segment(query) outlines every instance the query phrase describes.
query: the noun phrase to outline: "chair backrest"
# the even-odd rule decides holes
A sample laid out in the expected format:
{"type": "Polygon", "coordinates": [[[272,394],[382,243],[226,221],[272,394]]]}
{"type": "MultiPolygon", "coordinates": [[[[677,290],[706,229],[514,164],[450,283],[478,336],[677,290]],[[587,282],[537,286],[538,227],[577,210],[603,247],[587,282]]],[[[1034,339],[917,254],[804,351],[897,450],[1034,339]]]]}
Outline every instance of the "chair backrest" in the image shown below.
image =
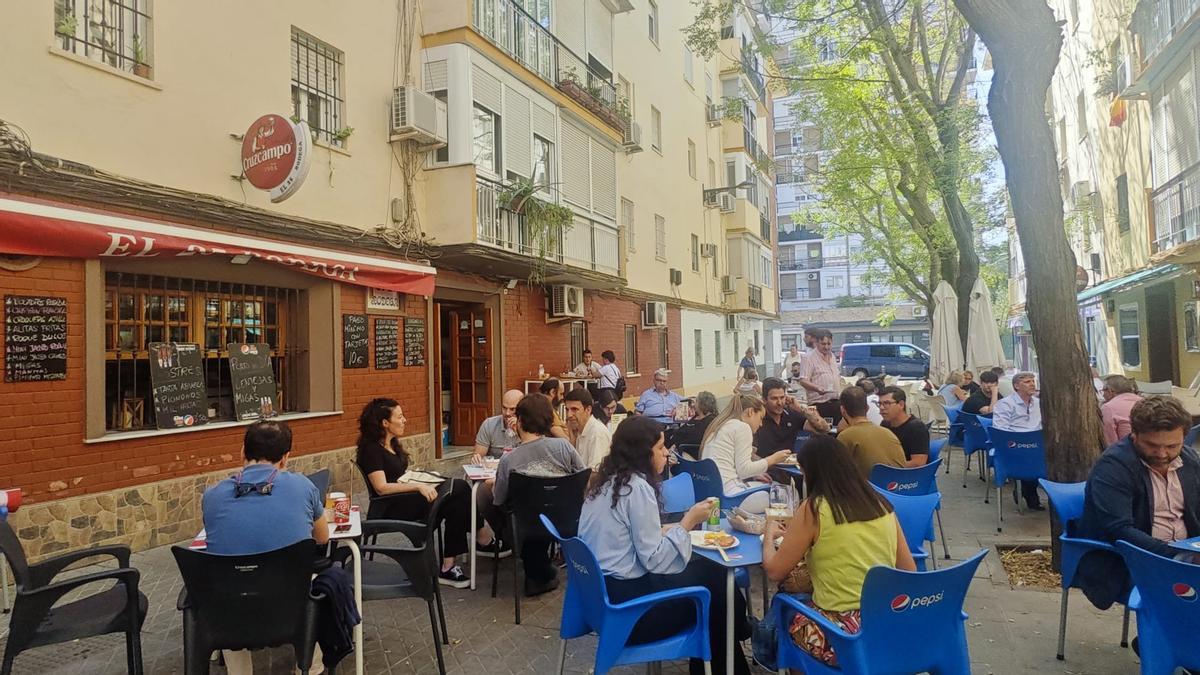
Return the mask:
{"type": "MultiPolygon", "coordinates": [[[[1200,624],[1200,566],[1166,558],[1136,547],[1123,540],[1115,544],[1124,559],[1142,602],[1139,612],[1139,627],[1141,623],[1141,613],[1145,612],[1158,630],[1152,647],[1172,650],[1172,654],[1189,655],[1188,659],[1172,657],[1164,661],[1196,668],[1196,626],[1200,624]]],[[[1142,637],[1142,650],[1147,649],[1146,638],[1142,637]]]]}
{"type": "Polygon", "coordinates": [[[560,631],[563,638],[577,637],[601,629],[604,615],[609,606],[608,598],[602,570],[594,554],[584,541],[577,537],[563,537],[545,513],[540,515],[542,526],[562,545],[567,575],[567,588],[563,603],[563,608],[560,631]]]}
{"type": "Polygon", "coordinates": [[[723,484],[719,470],[712,459],[704,459],[697,461],[680,460],[673,470],[675,474],[686,473],[691,475],[694,489],[694,498],[698,501],[710,498],[720,498],[724,496],[723,484]]]}
{"type": "Polygon", "coordinates": [[[190,607],[205,634],[211,637],[213,648],[239,649],[293,644],[302,628],[309,600],[315,542],[311,539],[305,539],[283,548],[254,555],[218,555],[178,546],[171,547],[186,588],[190,607]]]}
{"type": "Polygon", "coordinates": [[[1169,395],[1173,393],[1173,382],[1169,380],[1156,382],[1147,382],[1135,380],[1138,392],[1144,395],[1169,395]]]}
{"type": "Polygon", "coordinates": [[[331,479],[331,473],[329,469],[322,469],[306,476],[314,485],[318,490],[319,494],[323,499],[329,490],[331,479]]]}
{"type": "Polygon", "coordinates": [[[697,503],[691,475],[683,472],[661,483],[661,491],[664,513],[679,513],[687,510],[697,503]]]}
{"type": "Polygon", "coordinates": [[[947,436],[946,438],[934,439],[930,441],[928,462],[932,463],[936,461],[940,461],[940,454],[950,439],[947,436]]]}
{"type": "Polygon", "coordinates": [[[677,444],[675,447],[678,452],[690,458],[699,460],[700,456],[700,445],[696,444],[677,444]]]}
{"type": "Polygon", "coordinates": [[[910,550],[917,550],[922,546],[930,527],[934,512],[940,502],[940,494],[936,493],[920,495],[907,495],[892,493],[876,485],[872,486],[887,499],[892,505],[910,550]]]}
{"type": "Polygon", "coordinates": [[[878,464],[873,467],[869,479],[872,484],[890,493],[905,495],[925,495],[937,492],[936,477],[941,460],[939,459],[920,467],[908,468],[901,468],[878,464]]]}
{"type": "Polygon", "coordinates": [[[1046,477],[1045,448],[1042,430],[1022,432],[1007,431],[990,427],[986,429],[995,451],[993,459],[998,484],[1009,478],[1032,480],[1046,477]]]}
{"type": "Polygon", "coordinates": [[[880,566],[870,569],[865,578],[861,598],[862,628],[862,643],[868,662],[863,672],[873,672],[886,666],[886,672],[899,673],[925,672],[948,663],[966,663],[967,648],[962,610],[967,591],[978,565],[987,553],[985,548],[958,565],[927,572],[911,572],[880,566]],[[924,639],[913,640],[914,631],[919,631],[924,639]]]}
{"type": "Polygon", "coordinates": [[[960,411],[956,421],[963,426],[963,450],[968,453],[987,448],[989,440],[985,428],[977,415],[960,411]]]}
{"type": "Polygon", "coordinates": [[[365,485],[369,498],[374,498],[378,496],[375,491],[366,473],[356,460],[353,464],[361,477],[365,485]]]}
{"type": "Polygon", "coordinates": [[[961,405],[952,406],[946,405],[942,405],[941,407],[946,416],[948,423],[953,424],[958,422],[958,417],[961,412],[961,405]]]}
{"type": "Polygon", "coordinates": [[[33,590],[31,585],[33,581],[30,576],[26,557],[19,539],[12,528],[5,519],[0,519],[0,551],[7,560],[14,573],[14,579],[17,590],[33,590]]]}
{"type": "Polygon", "coordinates": [[[543,514],[548,515],[558,531],[569,537],[576,534],[586,489],[591,473],[590,468],[576,473],[557,477],[536,477],[514,472],[510,474],[506,506],[510,509],[517,525],[517,536],[522,539],[531,535],[545,532],[538,515],[543,514]]]}
{"type": "Polygon", "coordinates": [[[1070,533],[1070,523],[1081,518],[1084,508],[1086,482],[1068,483],[1053,482],[1041,477],[1038,481],[1047,494],[1051,505],[1066,529],[1070,533]]]}
{"type": "Polygon", "coordinates": [[[1200,425],[1196,425],[1191,428],[1186,435],[1184,445],[1195,448],[1195,444],[1198,439],[1200,439],[1200,425]]]}

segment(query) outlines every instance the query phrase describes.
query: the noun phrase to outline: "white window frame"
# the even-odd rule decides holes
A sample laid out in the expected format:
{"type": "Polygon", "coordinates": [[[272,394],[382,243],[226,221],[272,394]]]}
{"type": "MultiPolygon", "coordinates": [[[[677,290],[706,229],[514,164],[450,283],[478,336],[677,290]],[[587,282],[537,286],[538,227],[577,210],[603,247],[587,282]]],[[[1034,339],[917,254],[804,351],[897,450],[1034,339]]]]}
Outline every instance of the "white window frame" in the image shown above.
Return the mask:
{"type": "Polygon", "coordinates": [[[697,148],[695,142],[688,138],[688,155],[687,159],[689,176],[693,179],[697,179],[697,148]]]}
{"type": "Polygon", "coordinates": [[[651,144],[653,149],[660,154],[662,154],[662,118],[661,111],[654,106],[651,106],[651,144]]]}
{"type": "Polygon", "coordinates": [[[685,82],[690,86],[694,86],[694,55],[685,41],[682,46],[683,54],[683,73],[685,82]]]}
{"type": "Polygon", "coordinates": [[[694,233],[690,235],[690,241],[691,247],[690,251],[691,255],[691,263],[692,271],[698,273],[700,270],[700,247],[699,238],[697,234],[694,233]]]}
{"type": "Polygon", "coordinates": [[[666,262],[667,258],[666,235],[666,219],[661,215],[655,213],[655,256],[657,260],[666,262]]]}
{"type": "Polygon", "coordinates": [[[555,143],[534,132],[532,136],[532,153],[531,174],[530,178],[533,183],[543,185],[538,191],[545,194],[551,193],[552,187],[556,181],[555,170],[555,143]],[[545,173],[544,182],[539,182],[538,178],[539,148],[543,143],[546,150],[544,155],[545,163],[545,173]]]}
{"type": "Polygon", "coordinates": [[[657,47],[659,43],[660,25],[660,18],[658,4],[653,0],[648,0],[648,37],[657,47]]]}
{"type": "Polygon", "coordinates": [[[502,129],[499,115],[485,106],[477,102],[473,102],[471,119],[472,129],[472,161],[476,167],[492,174],[497,177],[501,176],[503,165],[500,154],[501,150],[500,141],[502,129]],[[492,156],[492,166],[480,166],[479,161],[480,154],[479,145],[480,136],[476,131],[476,111],[481,111],[491,116],[492,124],[491,150],[492,156]]]}
{"type": "Polygon", "coordinates": [[[723,366],[721,338],[722,330],[714,330],[714,366],[723,366]]]}
{"type": "Polygon", "coordinates": [[[1142,366],[1141,345],[1142,339],[1140,317],[1140,307],[1138,303],[1126,303],[1118,306],[1117,319],[1116,325],[1122,365],[1127,368],[1140,370],[1142,366]],[[1127,339],[1137,339],[1137,351],[1138,359],[1137,363],[1127,363],[1125,357],[1125,346],[1123,342],[1127,339]],[[1123,312],[1132,312],[1137,328],[1136,333],[1128,335],[1124,333],[1122,317],[1123,312]]]}
{"type": "Polygon", "coordinates": [[[694,367],[698,369],[703,368],[703,331],[700,329],[694,329],[694,367]]]}
{"type": "Polygon", "coordinates": [[[621,224],[625,230],[626,248],[628,253],[635,253],[636,249],[635,238],[636,240],[635,217],[635,212],[634,203],[629,199],[621,197],[621,224]]]}

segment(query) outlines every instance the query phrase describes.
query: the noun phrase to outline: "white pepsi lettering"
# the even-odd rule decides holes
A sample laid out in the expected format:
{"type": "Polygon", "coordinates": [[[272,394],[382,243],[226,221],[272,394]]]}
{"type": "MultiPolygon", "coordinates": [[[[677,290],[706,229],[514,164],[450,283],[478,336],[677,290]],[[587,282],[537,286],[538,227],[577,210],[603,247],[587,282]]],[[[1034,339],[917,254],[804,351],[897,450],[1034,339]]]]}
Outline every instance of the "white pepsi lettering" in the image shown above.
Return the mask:
{"type": "Polygon", "coordinates": [[[914,608],[930,606],[939,602],[943,599],[944,592],[939,592],[937,594],[913,598],[910,604],[910,607],[914,608]]]}

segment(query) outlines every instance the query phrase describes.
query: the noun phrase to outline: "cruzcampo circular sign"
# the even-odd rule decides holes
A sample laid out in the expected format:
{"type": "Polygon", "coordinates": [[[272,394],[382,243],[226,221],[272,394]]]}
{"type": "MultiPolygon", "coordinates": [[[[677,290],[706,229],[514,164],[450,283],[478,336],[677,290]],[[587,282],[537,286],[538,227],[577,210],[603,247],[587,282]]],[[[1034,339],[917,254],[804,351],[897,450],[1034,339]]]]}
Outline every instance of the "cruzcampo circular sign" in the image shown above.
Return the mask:
{"type": "Polygon", "coordinates": [[[308,172],[311,155],[311,138],[309,128],[305,122],[294,123],[286,118],[272,113],[261,117],[252,124],[243,139],[241,154],[242,173],[254,187],[268,192],[272,202],[280,202],[292,196],[300,187],[308,172]]]}

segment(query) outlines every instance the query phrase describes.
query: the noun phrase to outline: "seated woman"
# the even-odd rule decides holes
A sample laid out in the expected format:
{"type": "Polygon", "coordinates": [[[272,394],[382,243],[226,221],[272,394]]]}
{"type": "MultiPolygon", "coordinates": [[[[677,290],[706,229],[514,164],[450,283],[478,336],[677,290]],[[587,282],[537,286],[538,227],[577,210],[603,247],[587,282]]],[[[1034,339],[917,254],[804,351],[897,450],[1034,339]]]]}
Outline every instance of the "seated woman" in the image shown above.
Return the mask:
{"type": "Polygon", "coordinates": [[[755,395],[761,397],[762,393],[762,384],[758,379],[758,374],[756,368],[745,368],[738,382],[735,386],[733,391],[734,395],[755,395]]]}
{"type": "Polygon", "coordinates": [[[380,518],[423,522],[427,519],[431,504],[440,494],[449,493],[441,512],[444,525],[443,554],[439,583],[457,588],[469,587],[469,579],[454,559],[468,551],[467,535],[470,528],[470,490],[463,481],[450,479],[436,486],[424,483],[398,481],[409,470],[409,457],[400,443],[406,420],[398,401],[387,398],[376,398],[367,404],[360,415],[356,462],[366,477],[372,495],[412,494],[414,499],[394,499],[380,518]]]}
{"type": "Polygon", "coordinates": [[[691,450],[697,453],[704,435],[717,413],[717,404],[715,396],[711,392],[701,391],[691,402],[692,417],[677,428],[672,435],[671,440],[672,446],[677,448],[681,445],[694,446],[691,450]]]}
{"type": "Polygon", "coordinates": [[[628,415],[628,411],[620,402],[614,390],[605,388],[599,390],[593,407],[593,416],[606,425],[608,424],[614,414],[628,415]]]}
{"type": "Polygon", "coordinates": [[[966,400],[970,394],[963,387],[965,383],[962,371],[952,371],[948,376],[944,385],[939,389],[937,393],[942,396],[945,401],[947,406],[955,406],[966,400]]]}
{"type": "MultiPolygon", "coordinates": [[[[664,526],[660,519],[660,479],[668,460],[660,424],[644,416],[626,419],[613,434],[612,448],[591,479],[581,513],[578,535],[593,551],[602,570],[610,602],[618,603],[661,591],[690,586],[703,586],[710,590],[709,635],[714,665],[725,662],[726,608],[725,576],[721,568],[698,559],[692,562],[689,530],[704,522],[709,512],[709,500],[701,501],[686,512],[680,522],[664,526]]],[[[643,615],[634,628],[630,640],[634,645],[653,642],[684,631],[694,624],[695,610],[691,600],[663,603],[643,615]]],[[[740,589],[734,595],[735,645],[735,673],[750,673],[739,642],[748,636],[745,599],[740,589]]],[[[702,661],[692,660],[689,671],[694,675],[704,672],[702,661]]]]}
{"type": "MultiPolygon", "coordinates": [[[[809,496],[798,507],[791,521],[784,527],[779,521],[769,520],[763,542],[763,568],[769,579],[778,583],[791,576],[797,586],[787,590],[812,593],[811,605],[835,624],[851,634],[860,630],[861,589],[867,572],[873,566],[884,565],[914,572],[916,567],[890,503],[870,486],[856,470],[846,446],[831,436],[815,436],[797,453],[809,496]],[[784,538],[777,551],[774,542],[781,533],[784,538]]],[[[788,629],[794,642],[818,660],[832,667],[837,667],[837,658],[820,628],[804,616],[797,613],[788,629]]]]}
{"type": "MultiPolygon", "coordinates": [[[[701,446],[701,459],[713,459],[721,475],[725,494],[734,493],[762,484],[771,482],[766,473],[768,468],[788,459],[791,454],[791,450],[779,450],[761,459],[755,459],[753,444],[754,433],[761,427],[766,408],[761,398],[747,395],[734,395],[726,409],[710,425],[703,438],[701,446]]],[[[765,491],[750,496],[742,502],[741,509],[751,513],[764,513],[769,500],[765,491]]]]}

